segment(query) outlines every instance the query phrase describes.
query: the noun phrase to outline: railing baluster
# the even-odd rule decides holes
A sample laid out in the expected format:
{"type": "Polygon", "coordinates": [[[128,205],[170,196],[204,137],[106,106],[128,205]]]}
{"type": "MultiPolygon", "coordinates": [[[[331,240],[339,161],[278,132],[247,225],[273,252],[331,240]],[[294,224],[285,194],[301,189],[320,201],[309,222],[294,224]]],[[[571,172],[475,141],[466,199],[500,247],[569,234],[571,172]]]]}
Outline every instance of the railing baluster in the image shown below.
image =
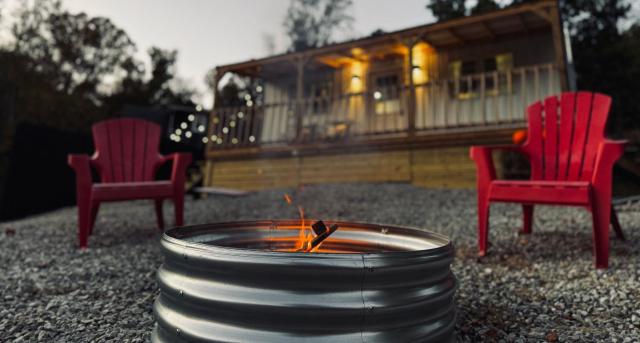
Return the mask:
{"type": "Polygon", "coordinates": [[[493,117],[493,123],[501,122],[502,115],[501,114],[501,109],[500,102],[501,96],[500,91],[498,71],[497,70],[493,72],[493,105],[491,114],[493,117]]]}
{"type": "Polygon", "coordinates": [[[534,101],[539,101],[543,99],[540,99],[540,68],[537,67],[539,66],[535,66],[534,68],[533,66],[533,72],[535,83],[535,90],[536,100],[534,101]]]}
{"type": "MultiPolygon", "coordinates": [[[[520,101],[519,107],[523,108],[527,103],[528,98],[526,94],[525,95],[526,85],[526,72],[525,68],[521,68],[520,71],[521,75],[520,86],[521,84],[520,94],[521,94],[520,98],[521,102],[520,101]]],[[[523,110],[519,112],[522,117],[524,118],[524,110],[523,110]]]]}
{"type": "Polygon", "coordinates": [[[507,76],[507,88],[508,104],[507,109],[508,121],[511,122],[513,121],[514,101],[514,95],[512,91],[512,70],[507,70],[506,74],[507,76]]]}
{"type": "Polygon", "coordinates": [[[482,73],[484,74],[480,74],[480,91],[481,117],[481,121],[483,125],[487,125],[486,104],[486,74],[482,73]]]}
{"type": "Polygon", "coordinates": [[[555,94],[554,90],[553,81],[553,69],[552,64],[548,64],[547,67],[548,83],[548,87],[547,92],[544,96],[548,96],[552,94],[555,94]]]}

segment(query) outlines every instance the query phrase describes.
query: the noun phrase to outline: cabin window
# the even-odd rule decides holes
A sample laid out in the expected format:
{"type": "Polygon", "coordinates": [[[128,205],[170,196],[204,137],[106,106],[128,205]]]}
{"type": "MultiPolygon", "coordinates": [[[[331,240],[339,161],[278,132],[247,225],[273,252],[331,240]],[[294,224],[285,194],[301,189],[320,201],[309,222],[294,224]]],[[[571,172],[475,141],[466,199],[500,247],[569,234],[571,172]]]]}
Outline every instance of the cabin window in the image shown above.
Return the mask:
{"type": "Polygon", "coordinates": [[[458,60],[454,61],[449,64],[449,74],[451,78],[450,87],[450,91],[451,97],[462,100],[475,98],[479,96],[481,92],[482,83],[484,78],[485,92],[486,95],[494,96],[503,93],[507,93],[511,91],[508,87],[507,74],[513,66],[513,57],[512,53],[504,53],[482,59],[463,61],[458,60]]]}
{"type": "Polygon", "coordinates": [[[309,100],[308,109],[312,115],[313,114],[320,115],[329,113],[330,108],[331,96],[333,87],[333,83],[329,80],[316,80],[311,83],[307,85],[306,90],[305,98],[309,100]]]}
{"type": "Polygon", "coordinates": [[[375,75],[372,75],[372,92],[371,92],[373,108],[373,112],[377,115],[400,114],[401,112],[400,100],[401,86],[401,79],[400,72],[394,72],[392,73],[387,73],[375,75]]]}

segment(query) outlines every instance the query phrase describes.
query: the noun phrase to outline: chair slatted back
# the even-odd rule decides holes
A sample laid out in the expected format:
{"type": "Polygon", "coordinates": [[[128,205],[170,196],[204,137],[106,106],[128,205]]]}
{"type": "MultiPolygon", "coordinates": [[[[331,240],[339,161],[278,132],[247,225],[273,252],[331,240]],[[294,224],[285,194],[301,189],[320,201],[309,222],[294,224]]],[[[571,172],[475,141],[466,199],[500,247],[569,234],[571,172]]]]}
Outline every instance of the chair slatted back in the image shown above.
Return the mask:
{"type": "Polygon", "coordinates": [[[582,181],[589,181],[592,177],[598,146],[604,139],[604,133],[611,102],[611,97],[599,93],[581,92],[569,92],[561,94],[560,100],[555,96],[548,97],[542,102],[536,102],[528,107],[528,139],[524,146],[525,150],[530,157],[532,180],[582,181]]]}
{"type": "Polygon", "coordinates": [[[134,119],[114,119],[96,123],[92,128],[94,143],[96,151],[94,155],[100,176],[102,182],[108,183],[113,182],[130,182],[151,181],[155,179],[155,174],[161,159],[159,148],[161,129],[159,125],[146,121],[134,119]]]}

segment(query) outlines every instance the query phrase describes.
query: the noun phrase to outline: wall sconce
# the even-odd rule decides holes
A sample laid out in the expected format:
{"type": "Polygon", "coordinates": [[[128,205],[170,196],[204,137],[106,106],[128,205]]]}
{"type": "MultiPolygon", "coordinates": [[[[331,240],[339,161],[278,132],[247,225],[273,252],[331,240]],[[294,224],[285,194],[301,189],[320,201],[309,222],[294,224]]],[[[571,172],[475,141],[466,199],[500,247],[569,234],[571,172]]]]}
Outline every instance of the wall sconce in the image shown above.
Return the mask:
{"type": "Polygon", "coordinates": [[[426,81],[423,72],[422,68],[420,66],[414,65],[411,69],[413,82],[416,83],[421,83],[426,81]]]}

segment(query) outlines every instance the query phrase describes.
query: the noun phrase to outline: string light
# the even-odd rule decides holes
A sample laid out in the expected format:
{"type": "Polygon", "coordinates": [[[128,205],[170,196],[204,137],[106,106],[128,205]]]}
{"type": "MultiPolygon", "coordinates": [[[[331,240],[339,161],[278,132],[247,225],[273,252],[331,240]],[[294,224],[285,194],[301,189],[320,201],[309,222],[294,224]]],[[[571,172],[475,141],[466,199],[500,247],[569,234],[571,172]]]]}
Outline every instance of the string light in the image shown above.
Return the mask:
{"type": "Polygon", "coordinates": [[[195,115],[193,114],[189,114],[188,117],[188,121],[193,122],[195,119],[195,115]]]}
{"type": "Polygon", "coordinates": [[[182,122],[180,125],[181,128],[183,129],[187,129],[188,125],[186,122],[182,122]]]}
{"type": "Polygon", "coordinates": [[[226,134],[229,132],[229,128],[227,127],[223,127],[222,131],[225,135],[226,134]]]}
{"type": "Polygon", "coordinates": [[[191,131],[187,131],[185,134],[186,138],[190,138],[192,137],[192,133],[191,131]]]}
{"type": "Polygon", "coordinates": [[[242,112],[238,112],[237,115],[238,118],[242,119],[244,117],[244,113],[242,112]]]}
{"type": "Polygon", "coordinates": [[[202,137],[202,142],[205,144],[207,144],[209,141],[208,137],[204,136],[206,137],[202,137]]]}
{"type": "Polygon", "coordinates": [[[182,130],[179,128],[178,127],[175,131],[175,134],[179,136],[182,134],[182,130]]]}
{"type": "Polygon", "coordinates": [[[237,144],[238,143],[238,139],[234,137],[233,139],[232,137],[232,144],[237,144]]]}
{"type": "Polygon", "coordinates": [[[216,141],[218,137],[214,134],[215,135],[211,135],[211,139],[212,141],[216,141]]]}
{"type": "Polygon", "coordinates": [[[249,138],[250,143],[251,142],[254,142],[255,140],[255,138],[252,134],[249,138]]]}
{"type": "Polygon", "coordinates": [[[201,105],[197,105],[196,108],[197,111],[199,112],[203,110],[203,107],[201,105]]]}
{"type": "Polygon", "coordinates": [[[200,132],[204,132],[205,130],[205,126],[203,125],[199,125],[198,127],[198,131],[200,132]]]}
{"type": "Polygon", "coordinates": [[[229,126],[233,128],[234,127],[236,126],[236,122],[235,121],[231,121],[229,124],[229,126]]]}

